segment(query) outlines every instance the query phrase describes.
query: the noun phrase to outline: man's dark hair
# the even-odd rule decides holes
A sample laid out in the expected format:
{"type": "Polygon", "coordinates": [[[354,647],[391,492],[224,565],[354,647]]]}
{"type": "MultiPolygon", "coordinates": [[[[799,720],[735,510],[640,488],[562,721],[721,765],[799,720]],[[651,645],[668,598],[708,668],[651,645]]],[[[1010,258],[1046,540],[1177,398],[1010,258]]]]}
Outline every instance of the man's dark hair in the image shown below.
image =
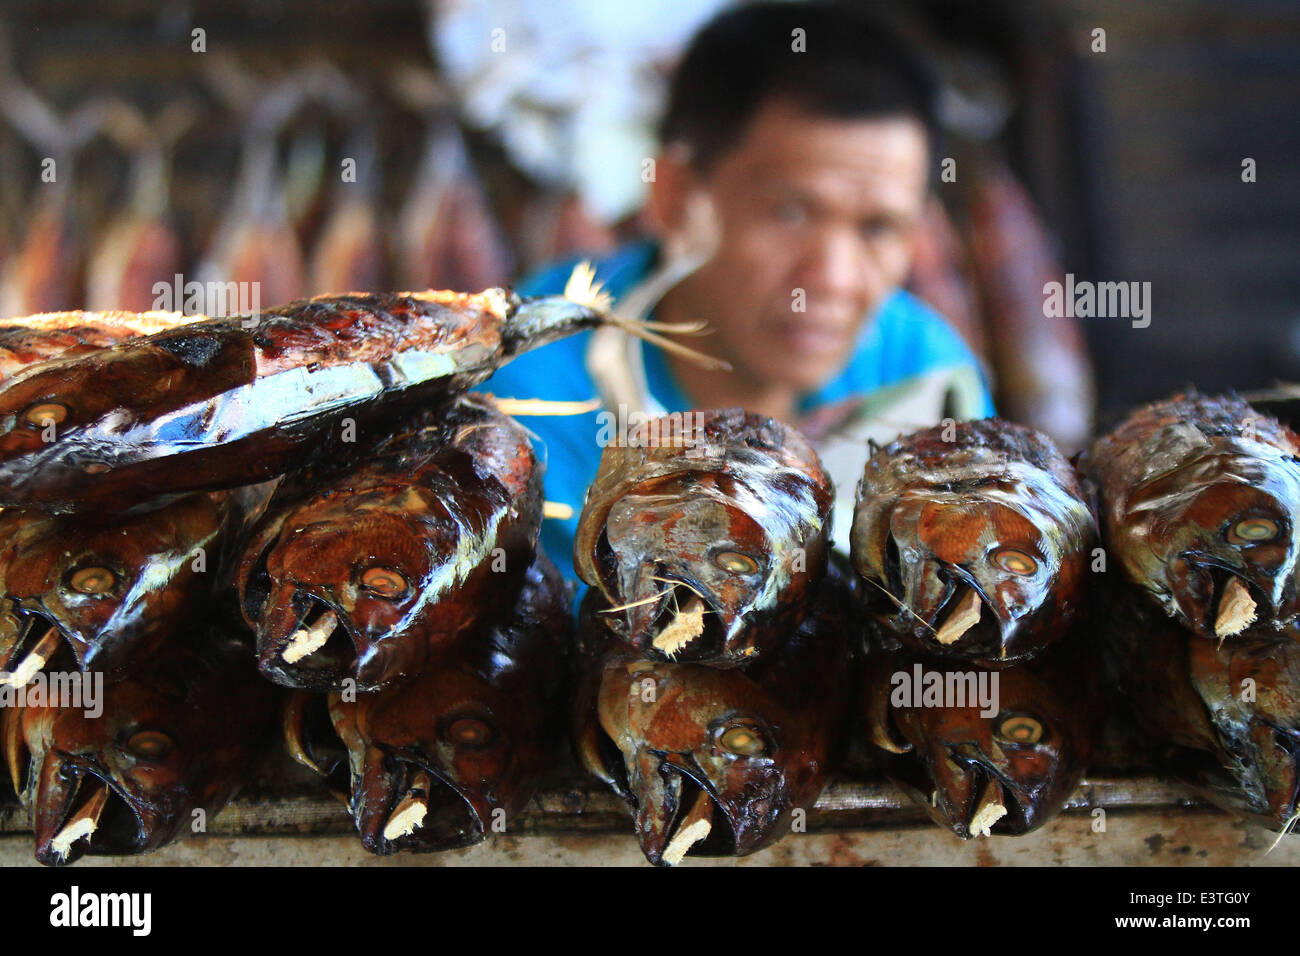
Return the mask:
{"type": "Polygon", "coordinates": [[[739,142],[753,116],[770,98],[786,98],[814,115],[831,118],[862,119],[907,116],[923,122],[933,151],[936,136],[935,85],[925,64],[896,33],[870,17],[841,3],[777,1],[747,4],[720,14],[694,37],[674,75],[660,133],[662,144],[682,142],[691,149],[691,165],[704,173],[718,157],[739,142]]]}

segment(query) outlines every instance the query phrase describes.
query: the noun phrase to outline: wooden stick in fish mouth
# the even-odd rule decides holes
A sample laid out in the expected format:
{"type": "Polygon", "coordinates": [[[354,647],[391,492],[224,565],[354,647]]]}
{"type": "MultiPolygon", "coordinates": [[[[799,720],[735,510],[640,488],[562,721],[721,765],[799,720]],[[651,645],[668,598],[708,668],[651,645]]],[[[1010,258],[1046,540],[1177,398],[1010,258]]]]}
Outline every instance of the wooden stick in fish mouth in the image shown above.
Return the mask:
{"type": "Polygon", "coordinates": [[[990,778],[969,823],[969,831],[972,836],[990,836],[992,826],[1000,819],[1008,814],[1008,810],[1004,804],[1001,784],[990,778]]]}
{"type": "Polygon", "coordinates": [[[570,519],[574,513],[574,508],[570,505],[561,502],[543,501],[543,518],[549,519],[566,520],[570,519]]]}
{"type": "Polygon", "coordinates": [[[6,684],[16,687],[25,686],[48,662],[58,649],[62,636],[55,626],[48,625],[44,634],[12,672],[0,678],[0,685],[6,684]]]}
{"type": "MultiPolygon", "coordinates": [[[[98,782],[97,787],[86,801],[65,823],[59,832],[51,839],[51,850],[61,859],[67,859],[75,842],[84,838],[89,839],[98,827],[99,820],[108,801],[109,789],[106,783],[98,782]]],[[[88,786],[90,781],[83,781],[82,786],[88,786]]]]}
{"type": "Polygon", "coordinates": [[[433,784],[430,772],[421,768],[414,776],[408,792],[393,810],[383,830],[384,839],[391,842],[415,832],[422,824],[428,812],[428,802],[433,784]]]}
{"type": "Polygon", "coordinates": [[[338,618],[333,610],[326,610],[313,624],[304,626],[293,632],[281,653],[283,660],[289,664],[294,664],[325,646],[338,623],[338,618]]]}
{"type": "Polygon", "coordinates": [[[661,855],[661,861],[670,866],[678,865],[693,846],[706,838],[712,830],[712,801],[707,790],[701,789],[694,802],[661,855]]]}
{"type": "Polygon", "coordinates": [[[668,591],[675,591],[676,587],[683,587],[692,592],[684,605],[677,605],[673,620],[652,639],[652,646],[671,658],[681,651],[703,632],[704,625],[703,616],[709,609],[699,591],[686,582],[654,577],[653,580],[674,585],[668,591]]]}
{"type": "Polygon", "coordinates": [[[1225,588],[1220,599],[1214,628],[1216,636],[1221,639],[1238,634],[1256,620],[1257,606],[1248,589],[1239,578],[1233,576],[1225,588]]]}
{"type": "Polygon", "coordinates": [[[707,328],[699,323],[673,325],[633,320],[618,316],[613,310],[613,298],[594,280],[594,270],[590,263],[582,262],[575,267],[565,287],[564,297],[601,313],[607,322],[625,332],[680,356],[707,370],[732,371],[732,366],[724,360],[714,358],[657,334],[659,331],[680,334],[702,334],[707,328]]]}
{"type": "Polygon", "coordinates": [[[587,401],[558,401],[539,399],[517,399],[488,396],[489,400],[499,412],[513,416],[535,417],[540,416],[567,416],[585,414],[600,409],[604,403],[598,398],[587,401]]]}
{"type": "Polygon", "coordinates": [[[979,621],[983,602],[978,592],[967,585],[967,592],[947,616],[944,622],[935,634],[935,639],[944,646],[949,646],[955,642],[979,621]]]}

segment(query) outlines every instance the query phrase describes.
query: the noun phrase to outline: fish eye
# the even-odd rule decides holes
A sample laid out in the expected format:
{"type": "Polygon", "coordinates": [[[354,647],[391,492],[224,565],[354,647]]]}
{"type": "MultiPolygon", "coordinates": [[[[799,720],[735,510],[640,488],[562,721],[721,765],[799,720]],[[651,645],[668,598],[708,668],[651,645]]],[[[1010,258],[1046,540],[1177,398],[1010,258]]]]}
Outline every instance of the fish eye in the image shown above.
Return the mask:
{"type": "Polygon", "coordinates": [[[733,574],[751,574],[757,571],[759,566],[758,562],[752,557],[743,553],[734,551],[724,551],[716,554],[713,559],[715,565],[723,570],[733,574]]]}
{"type": "Polygon", "coordinates": [[[998,735],[1009,742],[1016,744],[1029,745],[1036,744],[1042,739],[1044,732],[1041,722],[1031,716],[1020,714],[1016,714],[1004,718],[998,728],[998,735]]]}
{"type": "Polygon", "coordinates": [[[405,577],[398,571],[382,567],[371,567],[362,572],[361,583],[364,587],[382,597],[392,599],[403,595],[408,589],[408,583],[405,577]]]}
{"type": "Polygon", "coordinates": [[[485,722],[475,717],[462,717],[452,721],[446,729],[443,736],[457,747],[463,747],[473,749],[481,749],[491,743],[494,737],[493,729],[485,722]]]}
{"type": "Polygon", "coordinates": [[[1034,558],[1019,549],[1011,548],[1001,548],[994,552],[994,562],[1002,569],[1012,574],[1027,576],[1035,574],[1038,569],[1038,563],[1034,558]]]}
{"type": "Polygon", "coordinates": [[[1273,540],[1279,534],[1279,527],[1276,521],[1262,518],[1251,518],[1239,522],[1232,526],[1228,534],[1228,540],[1235,544],[1249,544],[1273,540]]]}
{"type": "Polygon", "coordinates": [[[173,740],[166,734],[160,731],[152,730],[136,732],[127,740],[126,749],[133,755],[140,758],[153,761],[161,761],[170,755],[175,747],[173,740]]]}
{"type": "Polygon", "coordinates": [[[736,725],[728,728],[720,735],[719,742],[724,749],[737,755],[751,757],[767,755],[771,749],[767,741],[759,731],[752,727],[745,725],[736,725]]]}
{"type": "Polygon", "coordinates": [[[76,592],[87,595],[102,595],[112,591],[117,582],[116,576],[110,569],[100,566],[88,566],[77,569],[69,574],[68,585],[76,592]]]}
{"type": "Polygon", "coordinates": [[[29,407],[23,414],[23,419],[32,426],[43,427],[50,423],[57,424],[61,423],[66,419],[68,412],[67,407],[57,402],[42,402],[29,407]]]}

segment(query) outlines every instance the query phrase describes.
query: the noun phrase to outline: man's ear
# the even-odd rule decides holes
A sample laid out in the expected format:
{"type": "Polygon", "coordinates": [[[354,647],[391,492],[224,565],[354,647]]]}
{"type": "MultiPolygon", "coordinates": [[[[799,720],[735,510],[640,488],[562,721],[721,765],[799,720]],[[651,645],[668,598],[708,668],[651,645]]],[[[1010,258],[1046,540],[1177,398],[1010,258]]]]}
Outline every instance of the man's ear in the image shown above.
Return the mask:
{"type": "Polygon", "coordinates": [[[679,232],[685,224],[688,198],[698,183],[697,175],[689,163],[690,149],[682,143],[666,146],[655,159],[654,174],[646,207],[651,226],[658,236],[667,237],[679,232]]]}

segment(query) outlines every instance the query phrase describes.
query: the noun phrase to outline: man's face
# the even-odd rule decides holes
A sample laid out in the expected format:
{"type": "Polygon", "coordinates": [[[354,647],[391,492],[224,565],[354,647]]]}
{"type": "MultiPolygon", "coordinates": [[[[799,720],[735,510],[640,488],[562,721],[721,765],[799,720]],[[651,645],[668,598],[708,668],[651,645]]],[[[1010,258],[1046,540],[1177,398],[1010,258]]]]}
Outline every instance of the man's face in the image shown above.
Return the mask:
{"type": "Polygon", "coordinates": [[[710,321],[717,334],[709,338],[710,351],[730,361],[737,372],[755,386],[784,386],[806,391],[824,383],[846,365],[864,322],[883,299],[901,284],[910,269],[913,234],[923,211],[928,174],[927,142],[923,125],[911,118],[841,119],[812,116],[786,101],[773,100],[759,109],[742,140],[695,181],[695,193],[707,193],[717,218],[718,242],[712,259],[680,287],[684,308],[710,321]]]}

